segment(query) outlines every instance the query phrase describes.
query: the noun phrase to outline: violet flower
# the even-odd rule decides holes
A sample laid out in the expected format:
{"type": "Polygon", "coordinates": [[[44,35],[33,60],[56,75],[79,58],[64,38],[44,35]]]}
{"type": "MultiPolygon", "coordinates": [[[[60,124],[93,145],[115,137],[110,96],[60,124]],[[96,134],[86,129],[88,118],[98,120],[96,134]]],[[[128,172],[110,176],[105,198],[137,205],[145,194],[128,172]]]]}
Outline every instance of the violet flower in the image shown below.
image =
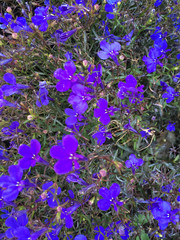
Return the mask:
{"type": "Polygon", "coordinates": [[[56,20],[57,18],[57,16],[52,15],[48,13],[48,11],[49,7],[47,6],[45,7],[37,7],[35,10],[35,14],[32,18],[32,22],[35,23],[33,24],[39,26],[39,30],[44,32],[46,31],[48,27],[48,22],[46,21],[51,20],[56,20]]]}
{"type": "Polygon", "coordinates": [[[12,103],[8,102],[10,101],[5,100],[3,95],[3,91],[0,89],[0,107],[7,106],[12,107],[16,107],[16,105],[12,103]]]}
{"type": "Polygon", "coordinates": [[[118,211],[117,206],[122,206],[123,204],[123,202],[118,201],[117,198],[120,193],[120,188],[119,184],[115,183],[113,183],[110,188],[111,189],[108,189],[105,187],[100,188],[99,193],[103,198],[98,201],[97,204],[99,208],[103,211],[107,211],[110,207],[112,203],[115,211],[118,211]]]}
{"type": "Polygon", "coordinates": [[[49,100],[53,101],[53,99],[48,96],[48,90],[46,88],[47,86],[46,81],[43,81],[39,83],[39,91],[37,93],[37,97],[36,95],[37,99],[36,104],[39,108],[40,107],[43,105],[45,106],[49,104],[49,100]]]}
{"type": "Polygon", "coordinates": [[[125,163],[125,164],[127,168],[132,168],[132,172],[134,176],[135,172],[135,170],[139,168],[139,167],[143,165],[144,162],[143,159],[141,159],[135,158],[137,157],[133,154],[132,153],[129,157],[129,158],[125,163]]]}
{"type": "Polygon", "coordinates": [[[23,175],[23,170],[17,165],[13,165],[8,168],[9,176],[4,175],[0,177],[0,187],[5,188],[5,190],[3,190],[2,196],[4,200],[8,202],[11,201],[15,200],[18,196],[20,191],[21,192],[25,187],[34,187],[34,184],[29,183],[29,181],[27,180],[21,180],[23,175]]]}
{"type": "Polygon", "coordinates": [[[16,22],[13,22],[11,25],[11,27],[13,31],[19,33],[17,32],[24,31],[29,32],[33,32],[32,30],[27,23],[25,18],[23,17],[17,17],[16,22]]]}
{"type": "Polygon", "coordinates": [[[69,115],[69,116],[66,120],[66,122],[65,120],[66,125],[71,126],[75,124],[79,121],[81,121],[86,118],[82,115],[78,113],[76,113],[78,112],[74,110],[69,108],[66,108],[65,110],[65,114],[69,115]]]}
{"type": "Polygon", "coordinates": [[[58,204],[60,204],[59,200],[54,199],[54,195],[57,194],[55,195],[60,195],[61,191],[61,189],[62,188],[58,187],[56,192],[55,189],[53,187],[53,182],[51,181],[49,182],[47,182],[43,184],[42,188],[44,192],[41,195],[41,199],[43,202],[47,200],[48,204],[51,208],[54,208],[58,206],[58,204]]]}
{"type": "MultiPolygon", "coordinates": [[[[4,65],[12,61],[12,58],[8,59],[0,59],[0,66],[4,65]]],[[[4,54],[0,53],[0,57],[6,58],[6,56],[4,54]]]]}
{"type": "Polygon", "coordinates": [[[143,87],[144,89],[144,85],[142,85],[138,87],[135,85],[137,85],[137,81],[134,77],[133,75],[128,75],[126,78],[126,83],[122,82],[119,82],[118,85],[119,90],[117,96],[121,99],[123,99],[127,97],[129,98],[130,103],[135,103],[143,100],[144,96],[140,93],[144,92],[143,87]]]}
{"type": "Polygon", "coordinates": [[[101,85],[99,86],[103,89],[104,87],[101,79],[102,73],[102,68],[101,64],[98,64],[97,68],[96,65],[91,71],[91,64],[88,68],[88,71],[91,73],[88,75],[87,82],[89,85],[93,85],[95,88],[97,85],[101,85]]]}
{"type": "Polygon", "coordinates": [[[146,65],[147,69],[147,72],[150,73],[155,72],[156,70],[156,66],[159,65],[162,67],[163,67],[163,64],[159,61],[158,57],[162,56],[161,55],[161,51],[159,49],[155,48],[151,48],[149,52],[149,57],[144,56],[142,59],[146,65]]]}
{"type": "Polygon", "coordinates": [[[61,219],[64,219],[65,220],[65,224],[66,228],[72,228],[73,226],[73,220],[71,215],[82,205],[80,204],[76,202],[74,202],[76,203],[72,206],[68,208],[63,208],[61,214],[61,219]]]}
{"type": "Polygon", "coordinates": [[[64,69],[66,70],[61,69],[57,69],[54,73],[54,77],[59,80],[60,80],[56,85],[56,89],[61,92],[64,92],[68,90],[72,87],[72,85],[78,81],[78,76],[80,75],[74,75],[76,71],[76,67],[74,63],[71,61],[69,61],[64,64],[64,69]]]}
{"type": "Polygon", "coordinates": [[[59,29],[55,31],[56,32],[51,35],[52,38],[56,38],[57,43],[61,42],[63,43],[67,41],[69,37],[73,35],[76,31],[76,29],[75,29],[65,32],[64,33],[62,29],[59,29]]]}
{"type": "Polygon", "coordinates": [[[100,58],[104,60],[105,60],[111,57],[115,63],[119,66],[120,65],[116,56],[117,54],[118,56],[120,49],[121,51],[121,45],[117,42],[113,42],[115,43],[110,44],[104,40],[100,42],[100,46],[102,50],[97,53],[99,57],[100,58]]]}
{"type": "Polygon", "coordinates": [[[18,153],[24,157],[21,159],[19,159],[19,166],[23,169],[29,169],[30,167],[34,167],[36,164],[36,162],[42,163],[43,164],[48,165],[49,163],[40,157],[39,154],[41,147],[41,146],[38,140],[34,139],[32,139],[30,145],[30,147],[24,144],[20,145],[19,150],[18,148],[18,153]]]}
{"type": "Polygon", "coordinates": [[[174,131],[175,131],[175,123],[173,123],[169,122],[168,127],[167,125],[166,129],[171,132],[174,131]]]}
{"type": "Polygon", "coordinates": [[[16,83],[16,79],[14,75],[10,73],[7,73],[3,75],[5,76],[3,77],[6,82],[10,84],[11,85],[7,85],[7,84],[2,86],[1,88],[5,96],[9,96],[15,94],[15,93],[18,94],[24,94],[19,90],[22,89],[26,89],[30,87],[22,84],[18,84],[16,83]]]}
{"type": "Polygon", "coordinates": [[[97,104],[99,108],[95,109],[94,110],[94,117],[99,118],[100,122],[105,125],[109,124],[110,120],[111,120],[109,115],[113,116],[115,111],[119,110],[118,109],[113,107],[114,106],[112,106],[108,108],[108,104],[107,100],[103,99],[99,99],[98,104],[97,104]]]}
{"type": "Polygon", "coordinates": [[[19,132],[23,132],[23,130],[19,129],[18,130],[19,124],[19,122],[18,121],[14,121],[14,123],[13,121],[9,127],[6,127],[2,128],[1,132],[6,135],[13,135],[19,132]]]}
{"type": "Polygon", "coordinates": [[[88,106],[87,101],[91,100],[93,97],[89,94],[88,93],[89,88],[86,87],[80,84],[76,84],[72,86],[72,92],[69,97],[68,100],[69,103],[72,104],[72,105],[74,109],[77,113],[82,114],[88,109],[88,106]]]}
{"type": "Polygon", "coordinates": [[[133,132],[138,133],[131,125],[130,119],[127,120],[130,122],[127,122],[129,123],[124,125],[124,129],[127,129],[133,132]]]}
{"type": "Polygon", "coordinates": [[[99,131],[98,131],[92,135],[93,138],[97,138],[97,144],[102,145],[106,140],[107,137],[108,139],[112,138],[112,134],[109,132],[107,132],[107,128],[101,125],[99,127],[99,131]]]}
{"type": "Polygon", "coordinates": [[[3,16],[2,18],[0,14],[0,29],[6,29],[10,23],[11,23],[13,19],[12,20],[12,15],[8,13],[5,13],[4,15],[4,19],[3,16]]]}
{"type": "Polygon", "coordinates": [[[167,98],[166,103],[169,103],[174,100],[174,97],[179,96],[179,92],[175,92],[174,88],[173,88],[169,86],[166,88],[167,93],[164,93],[162,96],[162,98],[167,98]]]}
{"type": "Polygon", "coordinates": [[[62,175],[60,174],[65,174],[71,171],[72,171],[73,165],[74,163],[74,168],[79,170],[80,166],[78,162],[80,160],[84,160],[88,159],[86,158],[82,155],[80,155],[76,153],[78,146],[78,142],[76,138],[72,135],[67,135],[62,138],[62,146],[53,146],[50,150],[50,154],[52,158],[58,159],[58,162],[55,164],[54,169],[56,173],[57,174],[62,175]]]}

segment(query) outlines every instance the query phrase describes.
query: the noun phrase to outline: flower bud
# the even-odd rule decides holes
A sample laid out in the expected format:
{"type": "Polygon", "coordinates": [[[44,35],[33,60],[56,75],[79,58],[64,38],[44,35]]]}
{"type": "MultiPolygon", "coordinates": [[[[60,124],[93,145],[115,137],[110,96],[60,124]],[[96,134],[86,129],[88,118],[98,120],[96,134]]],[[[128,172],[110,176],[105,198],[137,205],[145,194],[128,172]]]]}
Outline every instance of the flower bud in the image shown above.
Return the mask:
{"type": "Polygon", "coordinates": [[[11,7],[7,7],[6,12],[11,13],[12,12],[12,8],[11,7]]]}
{"type": "Polygon", "coordinates": [[[83,60],[83,66],[86,67],[87,67],[88,63],[88,61],[87,60],[83,60]]]}
{"type": "Polygon", "coordinates": [[[43,200],[47,198],[47,193],[45,192],[44,191],[41,195],[41,197],[43,200]]]}
{"type": "Polygon", "coordinates": [[[98,11],[100,7],[98,4],[95,4],[94,6],[94,10],[98,11]]]}
{"type": "Polygon", "coordinates": [[[61,212],[62,211],[62,207],[60,206],[57,207],[57,212],[61,212]]]}
{"type": "Polygon", "coordinates": [[[18,39],[18,34],[16,33],[12,33],[12,38],[14,39],[18,39]]]}
{"type": "Polygon", "coordinates": [[[101,177],[105,177],[107,174],[107,170],[105,169],[101,169],[99,172],[101,176],[101,177]]]}

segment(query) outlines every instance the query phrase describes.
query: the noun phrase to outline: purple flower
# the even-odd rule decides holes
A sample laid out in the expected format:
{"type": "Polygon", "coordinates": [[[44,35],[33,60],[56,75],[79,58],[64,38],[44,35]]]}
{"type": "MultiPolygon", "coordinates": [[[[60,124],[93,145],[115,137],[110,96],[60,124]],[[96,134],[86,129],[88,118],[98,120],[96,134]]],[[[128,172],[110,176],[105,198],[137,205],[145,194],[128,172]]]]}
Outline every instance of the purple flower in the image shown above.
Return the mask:
{"type": "Polygon", "coordinates": [[[119,82],[118,86],[119,90],[117,96],[121,99],[123,99],[127,97],[129,98],[130,103],[135,103],[137,100],[137,102],[142,101],[144,97],[143,94],[137,92],[144,92],[143,87],[145,86],[143,85],[136,87],[137,83],[137,81],[134,77],[133,75],[128,75],[126,78],[126,83],[122,82],[119,82]]]}
{"type": "Polygon", "coordinates": [[[104,188],[106,187],[100,188],[99,193],[103,198],[104,199],[100,199],[97,203],[98,207],[103,211],[107,211],[110,207],[112,203],[114,206],[114,210],[117,211],[118,211],[117,206],[118,204],[118,206],[122,206],[123,204],[124,203],[119,201],[118,202],[117,197],[120,193],[120,188],[119,184],[115,183],[113,183],[111,187],[109,188],[111,189],[104,188]]]}
{"type": "Polygon", "coordinates": [[[104,88],[101,80],[102,72],[102,68],[101,64],[98,64],[98,66],[93,68],[91,71],[91,66],[92,68],[91,64],[88,69],[88,71],[91,73],[88,75],[87,82],[87,83],[96,87],[98,85],[100,85],[102,89],[104,88]]]}
{"type": "Polygon", "coordinates": [[[5,188],[5,190],[3,190],[2,196],[4,200],[8,202],[11,201],[15,200],[18,196],[20,191],[21,192],[22,191],[24,187],[33,186],[35,185],[31,184],[30,184],[28,180],[21,180],[23,175],[23,170],[17,165],[13,165],[8,168],[9,176],[4,175],[0,177],[0,187],[5,188]]]}
{"type": "Polygon", "coordinates": [[[85,236],[81,234],[79,235],[78,235],[73,239],[76,240],[87,240],[86,236],[85,236]]]}
{"type": "Polygon", "coordinates": [[[107,236],[107,235],[104,228],[102,226],[98,226],[94,228],[94,231],[96,235],[95,236],[95,240],[104,240],[105,238],[103,237],[107,236]]]}
{"type": "Polygon", "coordinates": [[[154,4],[155,7],[157,7],[161,5],[163,1],[164,0],[156,0],[156,2],[154,4]]]}
{"type": "Polygon", "coordinates": [[[4,16],[4,18],[2,17],[1,16],[0,14],[0,29],[6,29],[8,26],[12,21],[12,15],[8,13],[5,13],[4,16]]]}
{"type": "Polygon", "coordinates": [[[62,138],[62,146],[53,146],[50,150],[50,154],[52,158],[58,159],[58,162],[55,164],[54,169],[57,174],[62,175],[60,174],[65,174],[71,171],[72,171],[73,165],[74,163],[74,168],[79,170],[80,166],[78,162],[80,160],[85,160],[87,159],[83,156],[76,153],[78,146],[78,142],[76,138],[72,135],[67,135],[62,138]]]}
{"type": "Polygon", "coordinates": [[[32,18],[32,23],[33,21],[34,25],[38,25],[39,26],[39,30],[44,32],[46,31],[48,27],[48,22],[46,21],[50,20],[54,20],[58,18],[56,17],[58,16],[50,15],[48,12],[49,7],[48,6],[44,7],[37,7],[35,10],[35,14],[32,18]]]}
{"type": "Polygon", "coordinates": [[[161,55],[159,59],[166,58],[167,56],[166,57],[166,52],[171,51],[171,49],[166,49],[168,45],[167,44],[166,40],[161,40],[163,39],[160,38],[156,39],[154,43],[154,47],[159,51],[160,51],[161,55]]]}
{"type": "Polygon", "coordinates": [[[109,124],[110,120],[111,120],[109,115],[113,116],[115,111],[119,110],[118,109],[113,107],[114,106],[112,106],[108,108],[108,104],[107,100],[103,99],[99,99],[98,104],[97,104],[99,108],[98,109],[94,109],[94,117],[99,118],[100,122],[105,125],[109,124]]]}
{"type": "Polygon", "coordinates": [[[173,123],[169,122],[168,126],[166,128],[167,130],[171,132],[171,131],[175,131],[175,123],[173,123]]]}
{"type": "Polygon", "coordinates": [[[64,219],[65,220],[65,224],[67,228],[72,228],[73,226],[73,220],[71,214],[72,216],[73,212],[75,212],[77,208],[78,208],[82,205],[80,204],[76,202],[74,202],[76,203],[72,206],[68,208],[63,208],[61,214],[61,219],[64,219]]]}
{"type": "Polygon", "coordinates": [[[163,66],[163,65],[158,59],[158,57],[162,56],[161,55],[161,51],[159,49],[155,48],[151,48],[149,52],[149,57],[144,56],[142,59],[146,65],[147,67],[147,72],[150,73],[154,72],[156,71],[156,67],[158,63],[162,68],[163,66]]]}
{"type": "Polygon", "coordinates": [[[40,153],[41,146],[38,140],[34,139],[32,139],[30,145],[30,147],[24,144],[20,145],[19,150],[18,148],[18,153],[24,157],[21,159],[19,159],[19,166],[23,169],[29,169],[30,167],[34,167],[36,164],[36,162],[42,163],[43,164],[48,165],[48,162],[47,162],[39,156],[39,151],[40,153]]]}
{"type": "Polygon", "coordinates": [[[75,71],[76,73],[76,68],[75,64],[71,61],[69,61],[64,64],[64,66],[65,70],[61,69],[57,69],[54,73],[54,76],[55,78],[60,80],[56,85],[56,89],[61,92],[64,92],[70,89],[74,83],[78,81],[78,75],[74,75],[75,71]]]}
{"type": "Polygon", "coordinates": [[[143,138],[147,139],[147,137],[151,135],[151,133],[150,135],[151,131],[148,127],[147,129],[142,129],[144,130],[140,131],[141,137],[145,137],[143,138]]]}
{"type": "Polygon", "coordinates": [[[48,204],[51,208],[54,208],[58,206],[58,204],[60,204],[59,200],[55,198],[54,200],[55,193],[56,195],[56,196],[60,194],[61,193],[61,189],[59,186],[55,192],[55,189],[53,187],[53,182],[51,181],[49,182],[47,182],[43,184],[42,188],[44,191],[41,195],[41,199],[43,202],[47,200],[48,204]]]}
{"type": "Polygon", "coordinates": [[[3,92],[0,88],[0,107],[7,106],[12,107],[16,107],[16,105],[12,103],[11,103],[8,101],[4,99],[3,94],[3,92]]]}
{"type": "Polygon", "coordinates": [[[133,132],[138,133],[135,129],[131,126],[130,119],[128,119],[129,123],[125,125],[124,124],[124,129],[127,129],[133,132]]]}
{"type": "Polygon", "coordinates": [[[6,127],[2,128],[1,132],[3,132],[3,134],[8,135],[13,135],[19,132],[23,132],[23,130],[19,129],[18,130],[19,124],[19,122],[15,121],[13,122],[12,123],[9,127],[6,127]]]}
{"type": "MultiPolygon", "coordinates": [[[[12,61],[12,58],[8,59],[0,59],[0,66],[4,65],[12,61]]],[[[6,58],[6,56],[4,54],[0,53],[0,57],[6,58]]]]}
{"type": "Polygon", "coordinates": [[[154,218],[158,221],[159,226],[161,230],[165,230],[167,228],[169,223],[172,222],[175,224],[179,221],[179,215],[177,215],[175,214],[179,211],[178,209],[172,210],[171,211],[171,206],[169,202],[164,201],[160,198],[156,200],[154,199],[155,202],[152,204],[151,208],[150,208],[154,218]]]}
{"type": "Polygon", "coordinates": [[[72,173],[68,175],[66,179],[67,182],[77,182],[78,184],[87,186],[88,184],[82,179],[81,179],[77,173],[72,173]]]}
{"type": "Polygon", "coordinates": [[[141,159],[135,158],[137,157],[133,154],[132,153],[129,157],[129,158],[125,163],[125,164],[127,168],[132,168],[132,172],[134,176],[135,172],[135,170],[139,168],[139,167],[143,165],[144,162],[143,159],[141,159]]]}
{"type": "Polygon", "coordinates": [[[88,106],[87,101],[91,100],[93,97],[89,94],[86,92],[90,89],[80,84],[76,84],[72,86],[72,92],[69,97],[68,100],[69,103],[72,104],[72,105],[74,109],[77,113],[82,114],[88,109],[88,106]]]}
{"type": "Polygon", "coordinates": [[[40,107],[43,105],[45,106],[49,104],[49,100],[53,101],[51,100],[54,100],[48,96],[48,90],[46,88],[47,86],[46,81],[43,81],[39,83],[39,91],[37,93],[37,99],[36,104],[39,108],[40,107]]]}
{"type": "Polygon", "coordinates": [[[54,34],[50,36],[53,38],[55,37],[57,42],[59,42],[57,43],[61,42],[63,43],[67,41],[69,37],[73,35],[76,31],[76,29],[70,30],[72,31],[65,32],[64,33],[62,29],[57,29],[59,30],[56,30],[54,34]]]}
{"type": "Polygon", "coordinates": [[[168,86],[165,82],[161,81],[160,80],[160,84],[162,87],[162,91],[166,91],[166,90],[168,86]]]}
{"type": "Polygon", "coordinates": [[[112,138],[112,134],[109,132],[107,132],[107,128],[104,128],[106,127],[100,125],[99,127],[99,131],[93,134],[92,136],[93,138],[97,138],[97,142],[100,146],[101,145],[106,141],[106,138],[110,138],[108,139],[112,138]]]}
{"type": "Polygon", "coordinates": [[[11,27],[13,31],[19,33],[17,32],[24,31],[29,32],[33,32],[32,30],[28,25],[25,18],[23,17],[17,17],[16,22],[17,23],[13,23],[12,22],[11,27]]]}
{"type": "Polygon", "coordinates": [[[119,66],[118,60],[116,56],[117,54],[118,56],[120,49],[121,51],[121,45],[117,42],[113,42],[115,43],[110,44],[104,40],[100,42],[100,46],[102,50],[97,53],[99,57],[100,58],[104,60],[109,59],[107,58],[111,57],[115,63],[119,66]]]}
{"type": "Polygon", "coordinates": [[[178,80],[180,77],[180,72],[174,76],[173,79],[174,82],[178,82],[178,80]]]}
{"type": "Polygon", "coordinates": [[[162,98],[167,98],[166,103],[169,103],[174,100],[174,97],[179,96],[179,92],[175,92],[174,88],[173,88],[169,86],[166,88],[167,93],[164,93],[162,96],[162,98]]]}
{"type": "Polygon", "coordinates": [[[66,125],[71,126],[75,124],[79,121],[83,121],[81,120],[85,119],[85,117],[78,113],[76,113],[78,112],[74,110],[69,108],[66,108],[65,111],[66,114],[70,116],[66,119],[66,122],[65,120],[66,125]]]}
{"type": "Polygon", "coordinates": [[[5,76],[3,77],[6,82],[12,85],[3,85],[1,88],[5,96],[9,96],[15,94],[15,93],[20,94],[21,94],[23,93],[19,90],[22,89],[26,89],[30,87],[22,84],[18,84],[16,83],[16,79],[14,75],[10,73],[7,73],[3,75],[5,76]]]}
{"type": "Polygon", "coordinates": [[[129,34],[125,35],[122,39],[126,41],[126,45],[129,46],[130,45],[132,36],[133,36],[134,30],[132,30],[129,34]]]}

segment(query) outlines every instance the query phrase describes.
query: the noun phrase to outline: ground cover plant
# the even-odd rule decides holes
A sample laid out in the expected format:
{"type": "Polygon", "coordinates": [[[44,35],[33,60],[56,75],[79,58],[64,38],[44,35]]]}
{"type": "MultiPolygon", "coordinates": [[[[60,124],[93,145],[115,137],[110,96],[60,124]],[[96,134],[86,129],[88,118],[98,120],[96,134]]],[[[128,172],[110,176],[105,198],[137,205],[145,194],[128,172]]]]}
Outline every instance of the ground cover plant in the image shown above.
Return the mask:
{"type": "Polygon", "coordinates": [[[34,1],[1,1],[0,26],[0,145],[0,239],[11,239],[15,240],[36,239],[52,240],[63,239],[87,240],[124,239],[140,240],[157,239],[179,239],[179,204],[180,200],[179,175],[179,151],[180,147],[179,130],[180,125],[179,104],[180,72],[179,68],[180,50],[179,38],[180,22],[178,1],[174,0],[141,1],[129,0],[92,0],[60,1],[56,0],[34,1]]]}

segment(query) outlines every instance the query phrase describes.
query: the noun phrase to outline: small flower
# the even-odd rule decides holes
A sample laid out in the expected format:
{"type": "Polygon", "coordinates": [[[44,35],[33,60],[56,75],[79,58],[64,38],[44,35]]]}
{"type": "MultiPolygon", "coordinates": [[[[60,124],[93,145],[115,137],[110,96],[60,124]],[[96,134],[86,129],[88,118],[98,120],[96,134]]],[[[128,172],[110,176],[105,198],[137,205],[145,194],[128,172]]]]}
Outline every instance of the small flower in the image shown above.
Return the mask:
{"type": "Polygon", "coordinates": [[[50,154],[52,158],[58,159],[58,162],[55,164],[54,169],[57,174],[62,175],[60,174],[65,174],[71,171],[73,167],[73,163],[75,169],[79,169],[80,167],[79,163],[77,162],[80,160],[85,160],[87,159],[83,156],[76,153],[78,146],[78,142],[76,138],[72,135],[67,135],[62,138],[62,146],[53,146],[50,150],[50,154]]]}
{"type": "Polygon", "coordinates": [[[72,31],[65,32],[64,33],[62,29],[57,29],[59,30],[56,30],[54,34],[50,36],[53,38],[55,37],[57,42],[57,43],[61,42],[63,43],[67,41],[69,37],[73,35],[76,31],[76,29],[70,30],[72,31]]]}
{"type": "Polygon", "coordinates": [[[48,165],[48,162],[47,162],[39,156],[39,151],[40,153],[41,146],[38,140],[34,139],[32,139],[30,145],[30,147],[24,144],[20,145],[19,150],[18,148],[18,153],[24,157],[21,159],[19,159],[19,166],[23,169],[29,169],[30,167],[34,167],[36,164],[36,162],[39,162],[43,164],[48,165]]]}
{"type": "Polygon", "coordinates": [[[173,88],[169,86],[166,88],[167,93],[164,93],[162,96],[162,98],[167,98],[166,103],[169,103],[174,100],[174,97],[179,96],[179,92],[175,92],[174,88],[173,88]]]}
{"type": "Polygon", "coordinates": [[[48,96],[48,90],[46,88],[47,86],[46,81],[43,81],[39,83],[39,91],[37,93],[37,99],[36,104],[39,108],[40,107],[43,105],[45,106],[49,104],[49,100],[53,101],[53,99],[48,96]]]}
{"type": "Polygon", "coordinates": [[[15,93],[17,94],[21,94],[23,93],[19,90],[22,89],[26,89],[30,87],[22,84],[18,84],[16,83],[16,79],[14,75],[10,73],[7,73],[3,75],[5,76],[3,77],[6,82],[12,85],[3,85],[1,88],[5,96],[9,96],[15,94],[15,93]]]}
{"type": "Polygon", "coordinates": [[[126,167],[128,168],[132,168],[132,172],[134,176],[135,172],[135,170],[139,168],[139,166],[142,166],[144,162],[143,159],[141,159],[135,158],[137,157],[133,154],[132,153],[129,157],[129,158],[125,163],[126,167]]]}
{"type": "Polygon", "coordinates": [[[99,99],[98,104],[97,104],[99,108],[98,109],[94,109],[94,117],[99,118],[100,122],[105,125],[109,124],[110,120],[111,120],[109,115],[113,116],[115,111],[119,110],[113,107],[112,106],[108,108],[108,104],[107,100],[103,99],[99,99]]]}
{"type": "Polygon", "coordinates": [[[120,49],[121,51],[121,45],[117,42],[113,42],[115,43],[110,44],[104,40],[100,42],[100,46],[102,50],[97,53],[99,57],[100,58],[104,60],[109,59],[107,58],[111,57],[115,63],[119,66],[118,60],[116,56],[117,54],[118,56],[120,49]]]}
{"type": "Polygon", "coordinates": [[[169,122],[168,126],[166,128],[167,130],[171,132],[171,131],[175,131],[175,123],[173,123],[169,122]]]}
{"type": "Polygon", "coordinates": [[[74,202],[76,203],[72,206],[68,208],[63,208],[61,214],[61,219],[64,219],[65,221],[65,226],[68,228],[72,228],[73,226],[73,220],[71,215],[77,210],[77,207],[78,209],[81,205],[80,203],[74,202]]]}
{"type": "Polygon", "coordinates": [[[8,135],[13,135],[19,132],[23,132],[23,130],[17,128],[19,127],[19,122],[15,121],[14,122],[13,121],[9,127],[6,127],[2,128],[1,132],[3,132],[3,134],[8,135]]]}
{"type": "Polygon", "coordinates": [[[111,187],[109,188],[111,189],[104,188],[106,187],[100,188],[99,193],[103,198],[104,199],[100,199],[97,203],[98,207],[103,211],[107,211],[110,207],[112,203],[114,206],[114,210],[117,211],[118,211],[117,206],[119,206],[123,205],[123,203],[117,200],[117,197],[120,193],[120,188],[119,184],[115,183],[113,183],[111,187]]]}
{"type": "Polygon", "coordinates": [[[92,135],[93,138],[97,138],[97,143],[100,145],[102,145],[106,140],[107,137],[108,139],[112,138],[112,134],[109,132],[107,132],[107,130],[104,126],[100,125],[99,127],[99,131],[98,131],[92,135]]]}

